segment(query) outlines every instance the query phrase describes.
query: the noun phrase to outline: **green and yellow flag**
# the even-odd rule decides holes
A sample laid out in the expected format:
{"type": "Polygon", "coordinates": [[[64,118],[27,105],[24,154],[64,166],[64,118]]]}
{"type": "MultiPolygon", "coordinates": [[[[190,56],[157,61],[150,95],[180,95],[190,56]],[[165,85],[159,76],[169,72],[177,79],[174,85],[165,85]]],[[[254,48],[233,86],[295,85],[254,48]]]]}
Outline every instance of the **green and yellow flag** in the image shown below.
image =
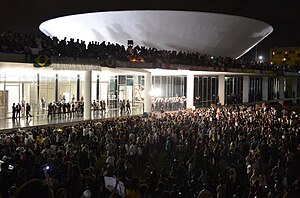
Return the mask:
{"type": "Polygon", "coordinates": [[[51,63],[50,58],[49,56],[45,55],[40,55],[36,57],[33,62],[35,68],[36,67],[46,67],[50,66],[51,63]]]}

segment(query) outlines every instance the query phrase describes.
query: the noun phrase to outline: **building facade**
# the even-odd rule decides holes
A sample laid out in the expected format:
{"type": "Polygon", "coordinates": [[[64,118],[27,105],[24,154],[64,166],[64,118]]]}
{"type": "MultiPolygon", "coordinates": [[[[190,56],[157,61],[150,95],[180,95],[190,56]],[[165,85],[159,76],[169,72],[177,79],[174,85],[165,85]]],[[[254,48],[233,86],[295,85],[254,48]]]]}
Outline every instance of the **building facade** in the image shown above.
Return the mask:
{"type": "Polygon", "coordinates": [[[160,69],[138,68],[129,67],[127,68],[112,68],[89,65],[78,70],[78,65],[68,65],[68,67],[60,65],[54,67],[35,68],[29,63],[0,62],[0,120],[11,117],[12,108],[13,103],[18,104],[28,103],[31,105],[33,116],[42,110],[47,110],[49,103],[58,101],[69,102],[83,101],[85,106],[85,119],[91,119],[91,108],[93,101],[105,101],[107,111],[118,110],[120,101],[124,100],[129,101],[131,106],[138,113],[149,112],[162,109],[155,109],[154,107],[157,102],[164,105],[164,110],[173,110],[187,108],[196,108],[209,106],[213,103],[219,103],[222,105],[226,105],[248,103],[255,103],[265,101],[289,100],[296,102],[300,95],[300,79],[299,74],[286,72],[284,76],[255,73],[231,72],[194,70],[170,69],[160,69]],[[173,103],[178,103],[174,107],[173,103]]]}

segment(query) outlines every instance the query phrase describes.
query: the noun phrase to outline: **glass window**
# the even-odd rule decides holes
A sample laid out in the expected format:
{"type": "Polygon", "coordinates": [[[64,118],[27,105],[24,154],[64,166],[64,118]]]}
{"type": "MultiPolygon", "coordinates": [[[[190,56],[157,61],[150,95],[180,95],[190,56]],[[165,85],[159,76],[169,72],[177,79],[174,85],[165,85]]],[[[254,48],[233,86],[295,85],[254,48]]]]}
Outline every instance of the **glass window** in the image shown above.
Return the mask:
{"type": "Polygon", "coordinates": [[[204,96],[203,94],[203,99],[205,102],[208,98],[207,93],[208,95],[208,81],[207,77],[202,78],[204,79],[204,85],[203,90],[204,94],[203,92],[204,96]]]}
{"type": "Polygon", "coordinates": [[[212,98],[211,94],[212,92],[212,88],[211,77],[209,77],[208,80],[208,94],[207,92],[208,96],[208,100],[211,100],[212,98]]]}
{"type": "Polygon", "coordinates": [[[198,95],[199,97],[199,77],[195,77],[194,80],[194,97],[195,99],[198,95]]]}
{"type": "Polygon", "coordinates": [[[117,88],[117,79],[113,78],[110,79],[110,85],[109,83],[110,90],[109,88],[110,92],[115,92],[115,91],[117,88]]]}
{"type": "Polygon", "coordinates": [[[125,84],[126,76],[119,76],[119,84],[125,84]]]}
{"type": "Polygon", "coordinates": [[[203,96],[203,79],[201,76],[199,79],[199,93],[200,99],[202,102],[203,96]]]}
{"type": "Polygon", "coordinates": [[[154,79],[154,87],[160,87],[160,76],[155,76],[154,79]]]}
{"type": "Polygon", "coordinates": [[[143,85],[144,85],[144,76],[138,76],[138,84],[143,85]]]}
{"type": "Polygon", "coordinates": [[[132,86],[133,84],[133,79],[127,79],[127,83],[125,84],[130,85],[132,86]]]}

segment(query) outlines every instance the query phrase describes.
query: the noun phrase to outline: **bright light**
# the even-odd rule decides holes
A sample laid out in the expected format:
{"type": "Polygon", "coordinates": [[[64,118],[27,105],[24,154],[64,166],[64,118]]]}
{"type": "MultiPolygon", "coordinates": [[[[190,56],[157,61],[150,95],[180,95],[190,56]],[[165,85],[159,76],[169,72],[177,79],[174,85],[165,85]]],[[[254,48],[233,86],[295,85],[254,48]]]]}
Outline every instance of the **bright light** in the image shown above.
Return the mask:
{"type": "Polygon", "coordinates": [[[156,97],[161,96],[161,92],[162,92],[160,88],[155,88],[151,90],[150,93],[151,96],[155,96],[156,97]]]}
{"type": "Polygon", "coordinates": [[[259,60],[263,60],[263,56],[259,56],[259,58],[258,56],[259,60]]]}
{"type": "Polygon", "coordinates": [[[282,61],[286,61],[288,59],[284,58],[283,57],[282,61]]]}
{"type": "Polygon", "coordinates": [[[213,55],[212,57],[211,55],[211,59],[214,59],[213,55]]]}

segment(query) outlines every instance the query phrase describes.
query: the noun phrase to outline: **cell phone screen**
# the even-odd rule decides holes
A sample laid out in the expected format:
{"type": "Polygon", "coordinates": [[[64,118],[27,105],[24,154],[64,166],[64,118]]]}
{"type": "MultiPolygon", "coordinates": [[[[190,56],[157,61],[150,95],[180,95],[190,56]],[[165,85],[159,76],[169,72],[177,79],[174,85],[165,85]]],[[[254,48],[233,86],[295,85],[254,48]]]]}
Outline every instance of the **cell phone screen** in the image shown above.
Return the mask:
{"type": "Polygon", "coordinates": [[[46,166],[44,166],[43,169],[44,171],[48,171],[50,168],[50,166],[48,165],[46,166]]]}

